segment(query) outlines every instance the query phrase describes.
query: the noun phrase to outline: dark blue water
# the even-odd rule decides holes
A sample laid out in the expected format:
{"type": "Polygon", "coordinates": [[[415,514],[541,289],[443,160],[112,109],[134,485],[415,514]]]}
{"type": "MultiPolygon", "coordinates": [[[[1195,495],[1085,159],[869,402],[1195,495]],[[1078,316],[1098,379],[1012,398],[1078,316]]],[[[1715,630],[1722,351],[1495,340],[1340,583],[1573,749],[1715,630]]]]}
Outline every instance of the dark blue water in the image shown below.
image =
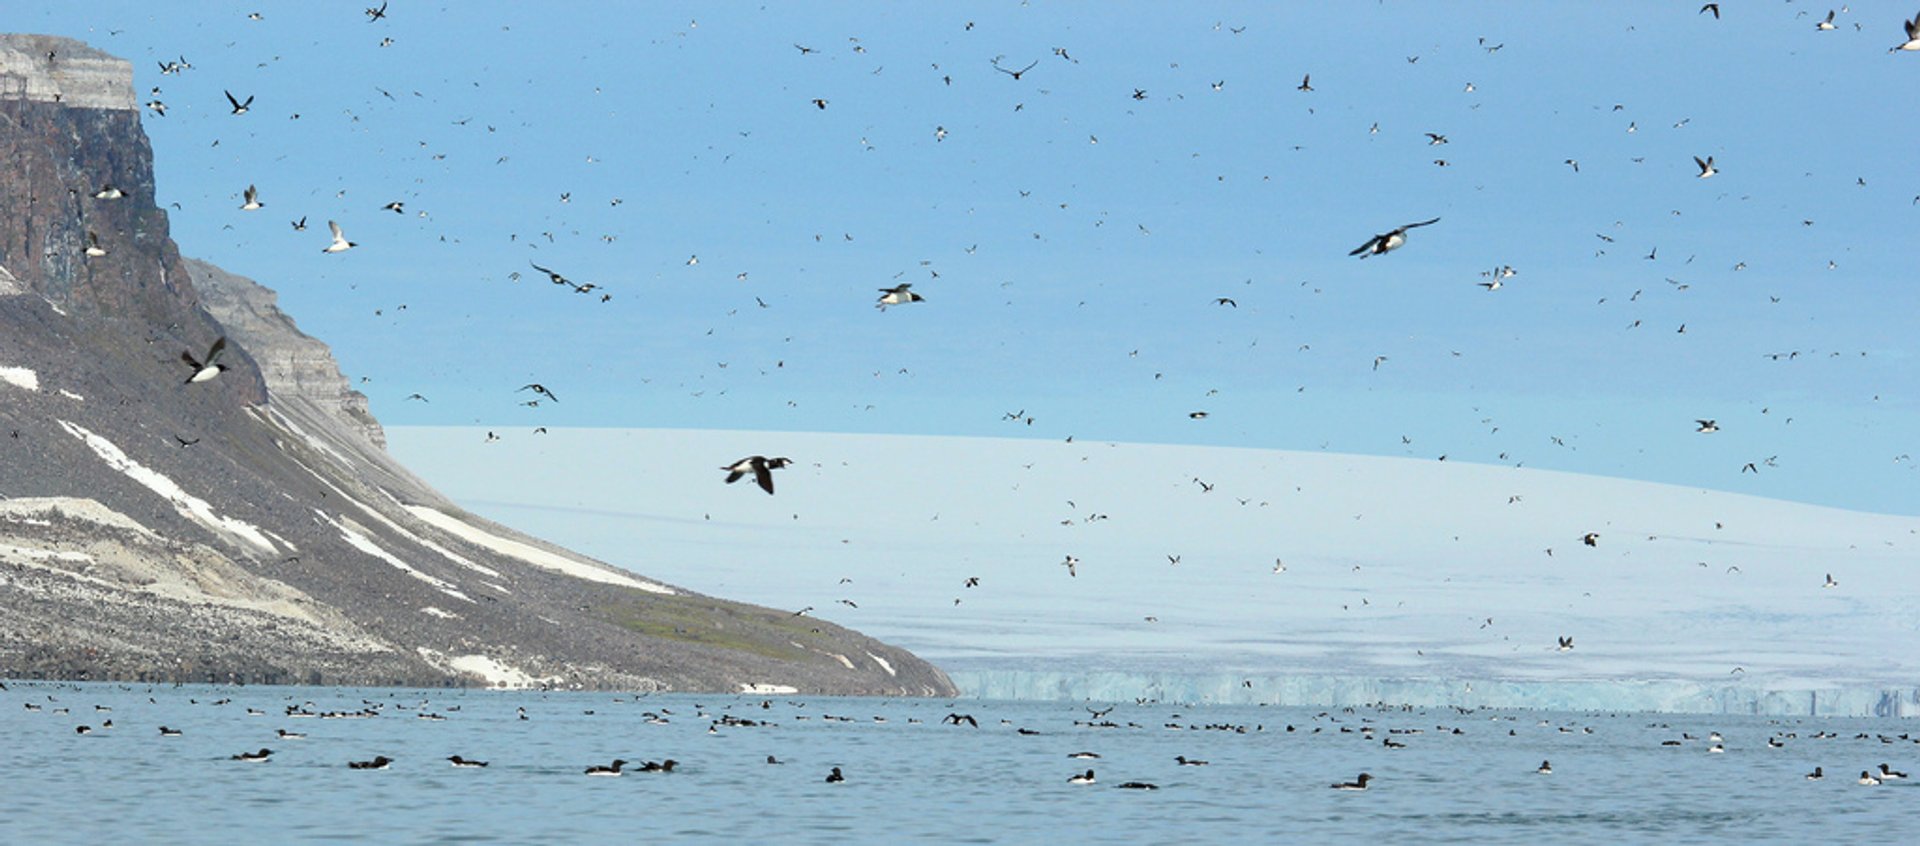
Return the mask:
{"type": "Polygon", "coordinates": [[[1920,841],[1915,780],[1859,787],[1858,774],[1881,763],[1920,774],[1920,749],[1901,720],[1427,710],[1319,709],[1121,704],[1103,718],[1120,727],[1095,729],[1081,704],[809,697],[659,696],[317,688],[160,687],[9,683],[0,701],[0,843],[204,843],[215,842],[548,843],[766,840],[779,843],[1322,842],[1358,837],[1374,842],[1597,842],[1920,841]],[[583,769],[615,759],[680,761],[675,772],[588,778],[583,769]],[[289,717],[290,705],[316,712],[375,710],[358,720],[289,717]],[[1376,777],[1365,793],[1330,790],[1364,770],[1376,777]],[[484,770],[455,769],[444,759],[452,754],[491,762],[484,770]],[[265,747],[275,752],[264,764],[233,761],[229,756],[265,747]],[[348,761],[395,758],[387,770],[353,770],[348,761]],[[1091,766],[1098,783],[1074,787],[1065,779],[1091,766]],[[979,728],[942,723],[949,712],[973,715],[979,728]],[[1159,785],[1151,793],[1114,788],[1130,779],[1159,785]],[[723,715],[765,725],[714,726],[723,715]],[[844,784],[823,781],[835,765],[847,775],[844,784]],[[1066,757],[1084,749],[1103,756],[1087,762],[1066,757]],[[1815,765],[1827,771],[1824,782],[1803,779],[1815,765]],[[304,740],[280,740],[277,729],[306,733],[304,740]],[[1708,752],[1717,730],[1725,753],[1708,752]],[[1210,762],[1182,767],[1175,756],[1210,762]]]}

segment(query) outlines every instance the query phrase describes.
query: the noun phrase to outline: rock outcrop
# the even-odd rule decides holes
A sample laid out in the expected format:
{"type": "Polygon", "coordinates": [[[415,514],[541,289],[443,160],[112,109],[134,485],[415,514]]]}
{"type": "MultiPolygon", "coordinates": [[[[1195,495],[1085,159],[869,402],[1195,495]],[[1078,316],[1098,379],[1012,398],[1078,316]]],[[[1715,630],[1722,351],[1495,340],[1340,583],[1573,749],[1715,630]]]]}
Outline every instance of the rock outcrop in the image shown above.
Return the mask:
{"type": "Polygon", "coordinates": [[[0,676],[112,679],[434,685],[531,684],[621,689],[946,695],[954,690],[942,672],[910,654],[823,621],[691,593],[524,536],[462,511],[387,456],[380,428],[321,342],[300,333],[265,287],[180,256],[154,199],[151,153],[138,121],[127,64],[67,39],[4,35],[0,40],[0,162],[0,265],[0,557],[0,676]],[[190,384],[182,352],[201,358],[223,336],[226,373],[190,384]]]}

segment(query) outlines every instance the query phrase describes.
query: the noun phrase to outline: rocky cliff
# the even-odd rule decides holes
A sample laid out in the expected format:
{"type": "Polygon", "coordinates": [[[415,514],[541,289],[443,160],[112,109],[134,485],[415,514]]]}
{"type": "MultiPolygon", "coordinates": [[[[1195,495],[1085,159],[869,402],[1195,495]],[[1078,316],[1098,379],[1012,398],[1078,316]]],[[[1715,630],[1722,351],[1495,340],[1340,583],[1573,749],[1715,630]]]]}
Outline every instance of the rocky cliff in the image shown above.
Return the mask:
{"type": "Polygon", "coordinates": [[[0,220],[0,607],[0,676],[418,685],[545,684],[589,688],[940,695],[954,692],[943,673],[910,654],[823,621],[690,593],[524,536],[464,512],[394,462],[384,451],[381,431],[322,343],[301,333],[265,287],[180,256],[153,196],[152,156],[133,104],[130,66],[74,41],[41,36],[2,36],[0,42],[0,220]],[[182,352],[201,358],[224,336],[226,373],[194,384],[182,352]]]}

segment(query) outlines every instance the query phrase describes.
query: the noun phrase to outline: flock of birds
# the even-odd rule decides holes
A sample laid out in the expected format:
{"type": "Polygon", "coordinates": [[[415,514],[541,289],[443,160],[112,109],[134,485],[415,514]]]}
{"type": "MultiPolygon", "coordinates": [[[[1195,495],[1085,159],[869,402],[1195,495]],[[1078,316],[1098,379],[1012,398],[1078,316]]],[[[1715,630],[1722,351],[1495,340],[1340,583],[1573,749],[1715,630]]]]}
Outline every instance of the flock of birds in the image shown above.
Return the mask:
{"type": "MultiPolygon", "coordinates": [[[[1539,745],[1554,737],[1583,738],[1563,751],[1574,757],[1599,726],[1618,732],[1620,724],[1601,720],[1547,720],[1479,708],[1426,709],[1384,705],[1326,710],[1291,709],[1274,715],[1295,721],[1269,727],[1263,723],[1197,722],[1148,699],[1131,703],[1137,717],[1114,719],[1119,703],[1100,708],[1083,706],[1088,716],[1034,728],[1003,719],[984,728],[978,716],[956,710],[958,701],[873,703],[883,712],[864,718],[819,711],[806,701],[734,697],[713,709],[685,697],[656,701],[644,695],[612,696],[605,711],[591,699],[572,699],[583,718],[616,720],[627,731],[647,732],[683,721],[693,726],[652,742],[684,747],[692,730],[713,738],[741,731],[769,741],[750,755],[782,747],[780,727],[808,724],[882,727],[898,717],[910,727],[927,723],[918,712],[946,710],[935,724],[981,733],[967,743],[1050,743],[1065,737],[1101,737],[1110,732],[1167,731],[1224,739],[1277,734],[1292,743],[1320,738],[1377,749],[1375,755],[1393,757],[1420,744],[1438,750],[1469,736],[1539,745]],[[691,715],[674,710],[691,704],[691,715]],[[1523,735],[1524,720],[1536,724],[1523,735]]],[[[383,700],[361,699],[354,707],[330,710],[283,693],[277,710],[236,704],[232,693],[204,702],[187,694],[186,705],[230,712],[244,708],[247,717],[355,721],[414,718],[432,724],[468,718],[464,702],[436,705],[429,698],[403,702],[396,691],[383,700]]],[[[1801,744],[1844,742],[1875,748],[1920,744],[1920,734],[1860,731],[1843,734],[1828,727],[1805,733],[1792,726],[1779,726],[1762,738],[1766,754],[1801,744]]],[[[233,762],[261,764],[283,759],[291,746],[336,748],[352,742],[352,728],[326,732],[320,737],[279,728],[269,742],[279,744],[223,756],[233,762]]],[[[638,761],[618,756],[606,764],[590,763],[576,770],[585,777],[612,778],[632,773],[700,776],[704,767],[672,758],[638,761]]],[[[1693,747],[1715,756],[1729,751],[1720,731],[1674,733],[1670,722],[1641,725],[1640,733],[1660,737],[1658,749],[1693,747]]],[[[1080,766],[1061,780],[1072,787],[1101,784],[1097,769],[1108,762],[1107,756],[1081,746],[1063,755],[1080,766]]],[[[28,716],[71,716],[73,708],[43,689],[21,694],[20,703],[28,716]]],[[[74,727],[73,736],[105,737],[114,733],[113,706],[96,704],[87,708],[104,722],[74,727]]],[[[1883,761],[1862,770],[1855,783],[1869,787],[1910,778],[1883,761]]],[[[160,706],[157,689],[119,685],[116,694],[123,707],[160,706]]],[[[339,763],[353,770],[387,770],[402,759],[382,753],[366,758],[347,758],[339,763]]],[[[845,762],[822,761],[821,782],[836,784],[858,780],[845,762]]],[[[496,763],[455,753],[431,759],[455,769],[484,770],[496,763]]],[[[538,722],[522,704],[508,718],[502,707],[472,717],[482,721],[538,722]]],[[[1338,791],[1367,791],[1378,778],[1366,771],[1327,786],[1338,791]]],[[[1206,768],[1214,762],[1182,753],[1170,757],[1174,768],[1206,768]]],[[[1159,790],[1163,783],[1136,778],[1112,784],[1122,790],[1159,790]]],[[[1208,748],[1244,761],[1248,751],[1208,739],[1208,748]]],[[[552,764],[519,761],[508,769],[564,772],[552,764]]],[[[81,685],[54,685],[61,695],[80,696],[100,693],[81,685]]],[[[191,736],[182,729],[161,725],[157,735],[169,742],[191,736]]],[[[739,758],[743,750],[724,744],[710,755],[739,758]]],[[[777,753],[764,755],[765,766],[790,764],[777,753]]],[[[1823,764],[1805,774],[1806,781],[1824,780],[1823,764]]],[[[1543,776],[1557,772],[1549,760],[1532,771],[1543,776]]],[[[1130,758],[1137,757],[1136,743],[1121,741],[1130,758]]],[[[317,763],[311,755],[294,755],[306,766],[317,763]]],[[[499,736],[502,727],[492,726],[486,735],[499,736]]]]}

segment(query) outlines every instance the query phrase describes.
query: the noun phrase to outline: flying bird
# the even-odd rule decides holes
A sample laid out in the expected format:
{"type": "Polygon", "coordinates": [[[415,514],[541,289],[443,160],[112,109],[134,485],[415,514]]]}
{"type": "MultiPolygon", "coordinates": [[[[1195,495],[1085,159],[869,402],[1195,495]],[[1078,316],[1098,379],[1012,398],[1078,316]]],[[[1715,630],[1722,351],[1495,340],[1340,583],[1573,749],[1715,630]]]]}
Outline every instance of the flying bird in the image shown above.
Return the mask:
{"type": "Polygon", "coordinates": [[[531,390],[538,395],[544,396],[554,402],[558,402],[557,397],[543,385],[539,383],[530,383],[516,390],[516,392],[531,390]]]}
{"type": "Polygon", "coordinates": [[[323,253],[337,253],[344,252],[356,246],[357,243],[348,241],[344,236],[340,227],[337,222],[329,220],[328,224],[332,240],[329,246],[323,249],[323,253]]]}
{"type": "Polygon", "coordinates": [[[240,209],[249,211],[261,209],[264,204],[259,201],[257,189],[255,186],[250,184],[244,191],[244,202],[240,209]]]}
{"type": "Polygon", "coordinates": [[[183,351],[181,355],[182,360],[195,369],[182,384],[188,384],[207,381],[216,377],[229,368],[225,365],[217,363],[216,360],[226,347],[226,339],[224,336],[217,339],[210,348],[204,361],[196,360],[190,352],[183,351]]]}
{"type": "Polygon", "coordinates": [[[1699,433],[1711,433],[1718,432],[1719,428],[1715,420],[1696,420],[1698,427],[1695,431],[1699,433]]]}
{"type": "Polygon", "coordinates": [[[1829,10],[1825,19],[1816,24],[1816,29],[1820,31],[1831,31],[1837,28],[1833,24],[1835,10],[1829,10]]]}
{"type": "Polygon", "coordinates": [[[876,307],[883,311],[890,305],[899,305],[925,301],[924,297],[909,290],[911,287],[911,283],[903,283],[895,287],[878,289],[881,293],[876,307]]]}
{"type": "Polygon", "coordinates": [[[1067,555],[1062,563],[1068,570],[1071,578],[1077,576],[1077,565],[1080,560],[1076,557],[1071,555],[1067,555]]]}
{"type": "Polygon", "coordinates": [[[254,99],[253,95],[249,95],[244,102],[238,100],[229,92],[224,92],[232,107],[231,115],[242,115],[249,111],[250,106],[254,99]]]}
{"type": "Polygon", "coordinates": [[[1302,82],[1297,86],[1297,90],[1304,92],[1312,92],[1314,90],[1310,84],[1310,73],[1303,76],[1302,82]]]}
{"type": "Polygon", "coordinates": [[[1714,158],[1710,155],[1704,161],[1695,155],[1694,160],[1700,171],[1697,177],[1702,179],[1709,178],[1717,174],[1717,170],[1714,166],[1714,158]]]}
{"type": "Polygon", "coordinates": [[[739,460],[721,468],[729,473],[725,480],[726,484],[732,484],[747,474],[752,473],[757,484],[769,495],[774,494],[774,486],[771,471],[786,467],[793,462],[785,457],[768,458],[758,455],[753,455],[739,460]]]}
{"type": "Polygon", "coordinates": [[[1701,7],[1697,14],[1702,14],[1711,12],[1715,19],[1720,19],[1720,8],[1719,3],[1707,3],[1701,7]]]}
{"type": "Polygon", "coordinates": [[[377,8],[370,7],[364,10],[369,19],[370,24],[386,17],[387,2],[384,2],[377,8]]]}
{"type": "Polygon", "coordinates": [[[1437,217],[1426,221],[1404,225],[1394,229],[1387,233],[1377,235],[1361,246],[1349,252],[1349,256],[1359,256],[1363,259],[1369,256],[1384,254],[1405,245],[1408,230],[1436,223],[1441,219],[1437,217]]]}
{"type": "Polygon", "coordinates": [[[1907,40],[1901,44],[1891,48],[1889,52],[1910,51],[1920,51],[1920,14],[1916,14],[1912,21],[1902,21],[1907,40]]]}

